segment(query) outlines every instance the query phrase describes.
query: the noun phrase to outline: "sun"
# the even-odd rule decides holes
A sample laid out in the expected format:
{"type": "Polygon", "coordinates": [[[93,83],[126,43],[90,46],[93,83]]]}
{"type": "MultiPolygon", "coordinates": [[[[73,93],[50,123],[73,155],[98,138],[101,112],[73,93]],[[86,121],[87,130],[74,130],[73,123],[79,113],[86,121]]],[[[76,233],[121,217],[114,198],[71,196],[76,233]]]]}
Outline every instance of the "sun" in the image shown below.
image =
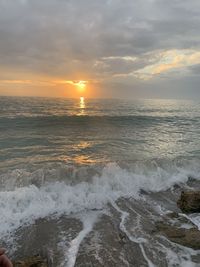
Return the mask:
{"type": "Polygon", "coordinates": [[[73,86],[74,86],[74,87],[79,95],[81,95],[85,92],[88,82],[89,81],[83,80],[66,80],[61,83],[69,84],[73,86]]]}
{"type": "Polygon", "coordinates": [[[76,82],[75,84],[78,89],[78,91],[82,93],[83,92],[85,91],[86,87],[86,81],[78,81],[80,82],[76,82]]]}

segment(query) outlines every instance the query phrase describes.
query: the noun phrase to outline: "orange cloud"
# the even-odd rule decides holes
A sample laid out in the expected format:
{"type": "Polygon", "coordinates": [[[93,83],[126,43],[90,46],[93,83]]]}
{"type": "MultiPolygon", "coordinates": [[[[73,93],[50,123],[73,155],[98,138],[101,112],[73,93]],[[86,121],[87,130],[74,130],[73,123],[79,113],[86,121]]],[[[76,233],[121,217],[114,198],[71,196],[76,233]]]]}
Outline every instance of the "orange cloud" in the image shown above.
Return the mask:
{"type": "Polygon", "coordinates": [[[159,60],[153,64],[147,66],[133,73],[139,78],[144,79],[148,79],[152,78],[156,75],[158,75],[162,73],[164,73],[175,70],[176,69],[183,68],[194,65],[200,63],[200,53],[199,51],[191,50],[170,50],[159,53],[156,57],[159,60]]]}
{"type": "Polygon", "coordinates": [[[1,80],[0,83],[3,84],[32,84],[32,81],[30,80],[1,80]]]}
{"type": "Polygon", "coordinates": [[[7,85],[22,85],[39,86],[55,86],[55,83],[52,81],[35,80],[34,81],[32,80],[0,80],[0,86],[7,85]]]}

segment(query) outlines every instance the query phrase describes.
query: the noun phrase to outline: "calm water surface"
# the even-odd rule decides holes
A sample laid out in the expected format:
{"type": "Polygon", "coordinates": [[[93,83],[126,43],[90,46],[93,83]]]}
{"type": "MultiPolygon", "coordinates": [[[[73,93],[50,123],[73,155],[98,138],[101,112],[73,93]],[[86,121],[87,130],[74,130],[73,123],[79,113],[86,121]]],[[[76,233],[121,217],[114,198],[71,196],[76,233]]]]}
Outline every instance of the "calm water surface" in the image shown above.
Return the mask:
{"type": "Polygon", "coordinates": [[[158,160],[189,159],[199,159],[200,155],[200,104],[190,101],[161,100],[126,101],[122,100],[97,100],[81,99],[76,100],[54,99],[32,98],[10,98],[2,97],[0,100],[0,150],[1,168],[11,168],[25,164],[43,164],[51,162],[57,162],[77,164],[84,164],[126,161],[149,160],[154,159],[158,160]]]}

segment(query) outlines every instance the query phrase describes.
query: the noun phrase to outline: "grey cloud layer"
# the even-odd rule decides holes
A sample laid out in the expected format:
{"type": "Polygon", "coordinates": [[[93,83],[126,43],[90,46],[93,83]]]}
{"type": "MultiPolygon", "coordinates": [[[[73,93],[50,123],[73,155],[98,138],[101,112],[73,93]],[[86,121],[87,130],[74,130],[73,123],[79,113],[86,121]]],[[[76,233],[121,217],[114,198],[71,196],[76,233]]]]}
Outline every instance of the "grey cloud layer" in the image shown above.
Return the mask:
{"type": "MultiPolygon", "coordinates": [[[[113,75],[130,73],[149,64],[149,54],[154,53],[159,50],[166,49],[200,49],[200,0],[174,0],[170,1],[162,0],[68,0],[0,0],[0,67],[17,68],[28,71],[69,78],[79,71],[83,70],[95,78],[113,75]],[[136,61],[123,59],[125,57],[135,57],[136,61]]],[[[193,68],[196,74],[197,69],[193,68]]]]}

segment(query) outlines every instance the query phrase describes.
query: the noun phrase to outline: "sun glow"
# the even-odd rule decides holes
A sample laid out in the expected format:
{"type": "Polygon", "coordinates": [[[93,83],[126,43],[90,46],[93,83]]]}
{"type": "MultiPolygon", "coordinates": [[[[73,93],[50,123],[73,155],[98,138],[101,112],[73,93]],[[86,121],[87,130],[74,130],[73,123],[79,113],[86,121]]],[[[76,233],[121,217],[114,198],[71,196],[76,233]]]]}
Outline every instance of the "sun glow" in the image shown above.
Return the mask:
{"type": "Polygon", "coordinates": [[[79,81],[79,82],[75,84],[78,88],[79,90],[79,91],[83,92],[86,88],[86,81],[79,81]]]}
{"type": "Polygon", "coordinates": [[[72,85],[76,87],[78,91],[78,92],[82,93],[86,90],[86,86],[88,82],[83,80],[78,81],[74,81],[69,80],[65,81],[64,82],[64,83],[72,85]]]}

